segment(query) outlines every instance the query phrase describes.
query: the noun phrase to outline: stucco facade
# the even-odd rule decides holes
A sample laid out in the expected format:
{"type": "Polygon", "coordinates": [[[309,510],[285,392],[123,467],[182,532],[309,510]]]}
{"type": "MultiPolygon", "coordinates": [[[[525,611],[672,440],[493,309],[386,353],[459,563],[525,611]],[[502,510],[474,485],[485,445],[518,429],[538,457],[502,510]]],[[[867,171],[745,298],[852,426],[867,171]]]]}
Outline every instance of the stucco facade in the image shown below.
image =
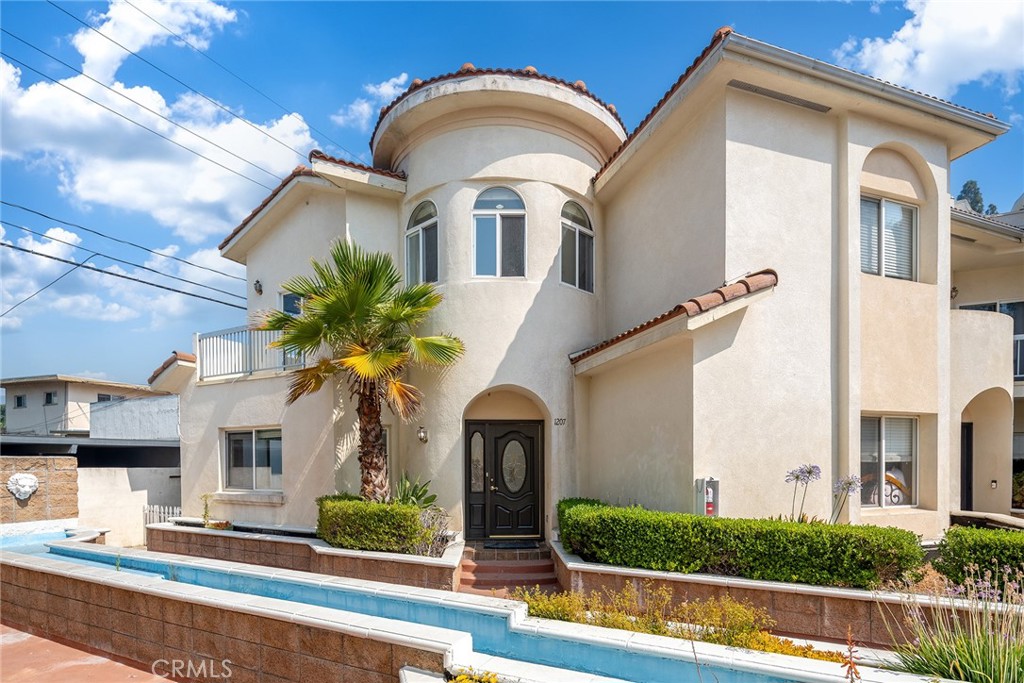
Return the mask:
{"type": "MultiPolygon", "coordinates": [[[[851,501],[846,519],[902,526],[936,538],[960,504],[960,422],[974,419],[973,504],[980,510],[1008,513],[1013,423],[1012,325],[1004,314],[950,311],[953,285],[979,299],[1021,299],[1021,260],[994,263],[977,253],[969,268],[955,273],[948,191],[948,164],[1007,130],[998,121],[722,30],[637,129],[628,133],[614,111],[578,82],[571,84],[526,70],[463,69],[414,85],[384,110],[371,139],[373,169],[313,152],[311,169],[298,169],[222,243],[222,254],[248,268],[250,313],[282,305],[280,282],[308,271],[334,240],[345,239],[406,264],[410,218],[427,201],[436,212],[436,286],[445,299],[423,331],[453,333],[465,343],[465,356],[444,372],[413,370],[409,380],[425,392],[424,413],[409,425],[385,413],[391,474],[428,480],[457,527],[471,536],[548,536],[560,497],[582,495],[670,510],[697,510],[694,479],[711,476],[721,481],[720,515],[763,516],[789,513],[786,471],[806,462],[821,465],[823,482],[811,485],[805,511],[827,518],[833,482],[846,475],[878,476],[878,493],[851,501]],[[536,525],[509,526],[498,495],[530,498],[512,513],[536,525]],[[864,206],[880,211],[879,235],[899,241],[872,246],[864,206]],[[579,229],[563,216],[568,202],[584,212],[589,225],[579,229]],[[527,479],[508,466],[526,448],[527,479]],[[872,252],[890,271],[863,272],[872,252]],[[491,239],[499,246],[494,275],[487,270],[491,239]],[[481,203],[498,187],[508,206],[481,203]],[[882,445],[872,452],[866,432],[875,425],[882,445]],[[593,260],[584,264],[583,236],[593,245],[593,260]]],[[[266,340],[245,331],[197,338],[198,367],[181,391],[182,497],[186,514],[198,514],[200,494],[214,492],[218,517],[284,524],[313,524],[316,495],[357,489],[354,411],[346,394],[326,390],[285,407],[287,371],[264,354],[266,340]],[[246,432],[275,459],[280,488],[243,490],[226,485],[228,439],[246,432]],[[247,344],[262,346],[233,372],[214,371],[217,354],[247,344]]]]}

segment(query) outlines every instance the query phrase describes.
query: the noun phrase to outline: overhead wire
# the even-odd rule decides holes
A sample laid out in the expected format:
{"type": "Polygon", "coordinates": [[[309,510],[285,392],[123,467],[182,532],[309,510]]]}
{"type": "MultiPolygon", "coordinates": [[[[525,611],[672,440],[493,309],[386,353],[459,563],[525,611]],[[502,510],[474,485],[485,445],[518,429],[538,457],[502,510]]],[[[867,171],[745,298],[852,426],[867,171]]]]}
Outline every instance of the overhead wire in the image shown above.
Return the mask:
{"type": "MultiPolygon", "coordinates": [[[[239,75],[194,45],[184,36],[174,31],[158,20],[128,0],[122,1],[163,29],[169,34],[243,84],[288,115],[295,115],[295,112],[279,102],[239,75]]],[[[303,119],[307,126],[324,139],[350,155],[354,159],[359,158],[356,154],[328,136],[327,134],[303,119]]]]}
{"type": "Polygon", "coordinates": [[[240,299],[245,300],[245,296],[225,290],[160,271],[151,267],[122,259],[103,253],[95,251],[68,241],[42,233],[22,225],[0,219],[0,224],[7,225],[55,242],[61,243],[85,251],[92,251],[93,255],[105,258],[111,261],[147,271],[164,277],[210,290],[240,299]]]}
{"type": "Polygon", "coordinates": [[[49,4],[88,29],[94,32],[123,50],[204,99],[211,104],[247,125],[285,148],[290,150],[303,159],[305,159],[307,155],[271,134],[267,131],[234,112],[229,108],[179,79],[144,57],[104,33],[87,22],[51,0],[45,0],[49,4]]]}
{"type": "Polygon", "coordinates": [[[163,139],[233,174],[250,181],[270,191],[275,189],[194,150],[179,142],[129,117],[75,89],[58,80],[51,77],[4,52],[0,50],[0,56],[25,68],[61,87],[84,98],[123,119],[158,136],[163,139]]]}
{"type": "Polygon", "coordinates": [[[63,279],[82,266],[97,254],[93,253],[81,262],[77,264],[41,288],[16,303],[1,313],[0,317],[4,317],[9,313],[63,279]]]}
{"type": "Polygon", "coordinates": [[[0,199],[0,204],[31,213],[66,226],[76,228],[112,241],[127,245],[161,257],[169,259],[228,278],[245,282],[245,278],[221,272],[213,268],[192,262],[176,256],[162,253],[130,241],[108,235],[102,232],[77,223],[57,218],[35,209],[19,204],[0,199]]]}
{"type": "Polygon", "coordinates": [[[94,266],[81,264],[73,261],[35,251],[5,242],[0,242],[0,246],[26,253],[73,265],[78,265],[85,269],[157,288],[223,305],[242,310],[247,310],[245,306],[232,303],[190,292],[151,282],[130,276],[105,270],[94,266]]]}
{"type": "Polygon", "coordinates": [[[55,56],[5,29],[0,26],[0,31],[24,44],[34,50],[95,83],[106,90],[130,102],[176,127],[211,145],[250,166],[280,181],[283,177],[233,152],[214,141],[175,121],[122,92],[114,89],[55,56]]]}

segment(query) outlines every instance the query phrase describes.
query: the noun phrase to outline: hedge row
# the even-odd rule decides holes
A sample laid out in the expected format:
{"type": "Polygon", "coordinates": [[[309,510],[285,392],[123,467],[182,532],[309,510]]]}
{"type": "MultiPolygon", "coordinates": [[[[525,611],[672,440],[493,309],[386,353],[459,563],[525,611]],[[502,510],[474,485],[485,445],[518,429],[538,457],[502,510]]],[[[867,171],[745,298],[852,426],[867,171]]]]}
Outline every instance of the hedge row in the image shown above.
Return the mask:
{"type": "Polygon", "coordinates": [[[925,557],[915,534],[896,528],[705,517],[691,514],[651,511],[636,507],[613,507],[591,499],[565,499],[558,504],[558,516],[562,542],[585,560],[622,566],[666,571],[715,573],[753,579],[873,589],[888,581],[901,579],[906,573],[922,565],[925,557]]]}
{"type": "Polygon", "coordinates": [[[387,552],[410,553],[430,540],[432,532],[422,521],[420,509],[414,505],[371,502],[346,494],[318,497],[317,502],[319,510],[317,530],[317,537],[336,547],[387,552]]]}
{"type": "Polygon", "coordinates": [[[940,557],[933,562],[933,567],[956,584],[963,584],[972,573],[971,567],[976,567],[973,573],[973,578],[980,580],[984,578],[984,573],[989,570],[997,580],[1006,571],[1014,573],[1024,570],[1024,532],[1016,531],[993,530],[957,526],[949,529],[938,547],[940,557]]]}

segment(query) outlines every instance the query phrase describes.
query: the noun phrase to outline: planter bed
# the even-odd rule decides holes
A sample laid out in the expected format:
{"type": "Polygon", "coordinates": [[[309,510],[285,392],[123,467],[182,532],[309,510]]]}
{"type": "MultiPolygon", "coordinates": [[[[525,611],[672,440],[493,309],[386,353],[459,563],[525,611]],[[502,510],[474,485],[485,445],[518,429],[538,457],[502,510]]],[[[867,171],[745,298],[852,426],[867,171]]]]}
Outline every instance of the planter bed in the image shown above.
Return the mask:
{"type": "Polygon", "coordinates": [[[237,529],[251,527],[243,524],[230,531],[163,523],[147,525],[148,550],[247,563],[283,569],[291,569],[345,577],[380,581],[417,587],[458,591],[463,542],[451,543],[441,558],[334,548],[318,539],[297,535],[303,531],[295,527],[273,527],[257,534],[237,529]]]}

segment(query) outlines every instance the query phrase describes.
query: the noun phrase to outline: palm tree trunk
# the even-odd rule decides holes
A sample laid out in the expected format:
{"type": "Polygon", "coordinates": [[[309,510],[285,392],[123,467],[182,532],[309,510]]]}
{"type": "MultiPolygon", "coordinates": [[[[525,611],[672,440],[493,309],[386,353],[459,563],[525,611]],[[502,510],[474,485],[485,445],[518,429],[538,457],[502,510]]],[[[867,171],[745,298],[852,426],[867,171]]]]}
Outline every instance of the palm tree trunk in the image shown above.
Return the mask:
{"type": "Polygon", "coordinates": [[[381,422],[381,403],[375,382],[366,382],[359,391],[357,411],[359,422],[359,460],[361,476],[360,496],[367,500],[384,501],[389,497],[389,485],[388,466],[381,422]]]}

